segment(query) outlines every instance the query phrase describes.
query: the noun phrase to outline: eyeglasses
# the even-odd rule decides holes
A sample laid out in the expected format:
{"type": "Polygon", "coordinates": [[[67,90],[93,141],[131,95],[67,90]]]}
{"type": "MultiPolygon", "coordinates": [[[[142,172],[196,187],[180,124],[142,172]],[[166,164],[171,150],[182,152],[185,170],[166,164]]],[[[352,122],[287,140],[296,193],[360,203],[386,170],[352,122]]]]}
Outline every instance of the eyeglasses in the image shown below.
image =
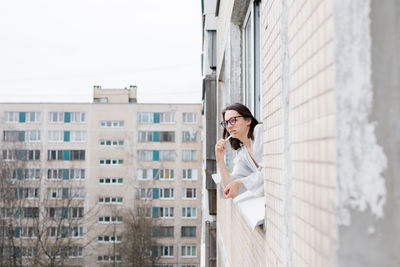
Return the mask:
{"type": "Polygon", "coordinates": [[[232,117],[228,120],[220,122],[221,126],[224,128],[225,128],[229,125],[227,124],[233,125],[235,124],[237,120],[236,118],[240,117],[244,117],[242,116],[234,116],[236,117],[232,117]]]}

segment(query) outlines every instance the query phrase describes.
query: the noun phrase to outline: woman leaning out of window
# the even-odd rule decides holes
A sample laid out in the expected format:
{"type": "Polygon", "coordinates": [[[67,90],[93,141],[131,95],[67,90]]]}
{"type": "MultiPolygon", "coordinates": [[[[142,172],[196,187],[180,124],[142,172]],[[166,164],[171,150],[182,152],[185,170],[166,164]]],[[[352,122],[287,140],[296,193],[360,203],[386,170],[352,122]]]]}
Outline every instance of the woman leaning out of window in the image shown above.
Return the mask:
{"type": "Polygon", "coordinates": [[[262,169],[263,143],[263,126],[253,116],[247,107],[239,103],[235,103],[225,108],[222,114],[223,120],[220,124],[224,127],[223,138],[218,141],[215,146],[216,159],[218,168],[224,188],[224,194],[226,198],[234,198],[248,189],[256,198],[264,195],[264,191],[262,169]],[[226,147],[228,140],[232,148],[238,152],[234,160],[232,173],[228,172],[224,159],[226,151],[226,147]]]}

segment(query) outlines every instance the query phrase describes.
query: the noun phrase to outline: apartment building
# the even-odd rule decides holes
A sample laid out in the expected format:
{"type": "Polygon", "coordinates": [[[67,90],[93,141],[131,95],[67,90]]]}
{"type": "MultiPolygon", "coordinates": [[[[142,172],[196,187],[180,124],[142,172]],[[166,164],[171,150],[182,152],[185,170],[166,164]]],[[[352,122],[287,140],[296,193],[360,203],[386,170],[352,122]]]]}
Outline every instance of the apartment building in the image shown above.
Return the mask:
{"type": "MultiPolygon", "coordinates": [[[[231,103],[240,102],[246,104],[264,127],[264,153],[263,162],[265,195],[261,198],[240,195],[234,199],[223,199],[218,181],[218,174],[214,176],[217,183],[215,194],[212,185],[206,184],[208,203],[216,199],[216,212],[210,208],[207,215],[212,216],[209,225],[215,224],[216,244],[213,248],[211,225],[209,232],[207,266],[216,266],[211,255],[217,253],[217,266],[296,266],[312,267],[333,266],[399,266],[400,258],[396,251],[399,238],[398,194],[399,182],[395,175],[399,172],[398,155],[399,146],[398,121],[400,93],[399,56],[397,52],[400,42],[396,32],[400,10],[397,1],[342,1],[320,0],[316,1],[203,0],[203,7],[215,7],[203,12],[203,18],[217,16],[216,36],[217,43],[214,51],[207,41],[206,25],[203,29],[203,51],[205,60],[216,53],[215,73],[211,64],[203,64],[203,102],[205,133],[213,132],[215,137],[203,135],[208,142],[205,146],[205,164],[211,162],[215,141],[221,137],[221,129],[216,127],[215,114],[219,117],[223,108],[231,103]]],[[[233,153],[227,153],[226,160],[228,166],[232,165],[233,153]]]]}
{"type": "MultiPolygon", "coordinates": [[[[47,246],[51,246],[59,236],[71,238],[68,246],[64,246],[62,252],[63,266],[105,266],[112,263],[123,264],[124,256],[119,253],[116,245],[125,242],[123,223],[129,210],[141,216],[153,218],[159,228],[153,235],[158,244],[152,251],[161,257],[158,266],[200,266],[200,259],[202,182],[201,161],[201,106],[197,104],[137,104],[135,85],[125,89],[103,89],[99,86],[94,86],[94,103],[1,103],[0,110],[2,159],[8,163],[24,162],[12,170],[19,191],[26,197],[20,217],[27,222],[25,231],[32,230],[29,220],[33,217],[42,222],[50,236],[47,246]],[[51,220],[62,224],[65,230],[58,234],[51,220]],[[54,218],[64,218],[63,222],[54,218]]],[[[31,234],[28,241],[22,233],[15,236],[16,244],[13,249],[24,256],[23,266],[29,266],[29,259],[39,248],[35,246],[35,233],[31,234]]],[[[6,216],[3,208],[1,216],[6,216]]]]}

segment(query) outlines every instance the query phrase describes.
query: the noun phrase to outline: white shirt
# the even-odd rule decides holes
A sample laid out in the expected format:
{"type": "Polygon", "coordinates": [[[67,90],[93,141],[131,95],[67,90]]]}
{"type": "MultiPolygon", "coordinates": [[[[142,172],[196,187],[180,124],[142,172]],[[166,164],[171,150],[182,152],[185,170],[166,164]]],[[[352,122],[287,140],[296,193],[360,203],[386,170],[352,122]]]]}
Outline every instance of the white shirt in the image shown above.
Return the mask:
{"type": "Polygon", "coordinates": [[[263,124],[259,124],[255,126],[253,133],[254,135],[254,140],[251,140],[251,146],[253,155],[256,162],[259,167],[257,167],[250,155],[245,145],[243,145],[238,149],[238,153],[234,159],[233,164],[234,164],[232,173],[229,176],[229,182],[240,178],[243,182],[243,186],[239,186],[239,193],[243,193],[244,191],[249,190],[255,197],[259,197],[264,195],[263,170],[262,166],[263,148],[263,124]]]}

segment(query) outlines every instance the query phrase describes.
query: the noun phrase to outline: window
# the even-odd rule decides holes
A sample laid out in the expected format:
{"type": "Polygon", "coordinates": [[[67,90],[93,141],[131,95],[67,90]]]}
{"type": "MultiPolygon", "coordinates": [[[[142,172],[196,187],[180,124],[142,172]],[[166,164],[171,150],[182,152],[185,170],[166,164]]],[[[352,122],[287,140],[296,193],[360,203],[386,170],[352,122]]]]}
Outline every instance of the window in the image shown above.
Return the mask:
{"type": "Polygon", "coordinates": [[[155,237],[174,237],[174,226],[157,226],[152,229],[152,236],[155,237]]]}
{"type": "Polygon", "coordinates": [[[181,237],[196,237],[196,226],[182,226],[181,229],[181,237]]]}
{"type": "Polygon", "coordinates": [[[151,169],[138,169],[137,172],[137,178],[140,180],[152,180],[153,178],[153,170],[151,169]]]}
{"type": "Polygon", "coordinates": [[[186,188],[182,189],[182,198],[185,199],[196,199],[196,188],[186,188]]]}
{"type": "Polygon", "coordinates": [[[182,172],[182,179],[185,180],[197,180],[197,169],[183,169],[182,172]]]}
{"type": "Polygon", "coordinates": [[[65,215],[68,215],[64,213],[63,212],[63,208],[59,207],[49,207],[45,209],[47,210],[47,216],[50,218],[62,218],[64,214],[65,215]]]}
{"type": "Polygon", "coordinates": [[[4,114],[4,118],[5,122],[10,123],[14,122],[18,122],[19,120],[19,112],[5,112],[4,114]]]}
{"type": "Polygon", "coordinates": [[[100,158],[99,163],[101,166],[105,166],[109,165],[110,166],[123,165],[123,159],[101,159],[100,158]]]}
{"type": "Polygon", "coordinates": [[[197,142],[197,131],[195,130],[191,130],[193,131],[183,131],[182,134],[182,142],[197,142]]]}
{"type": "Polygon", "coordinates": [[[48,160],[63,160],[63,150],[48,150],[48,160]]]}
{"type": "MultiPolygon", "coordinates": [[[[20,137],[20,131],[3,131],[3,141],[9,142],[13,142],[24,141],[25,135],[23,134],[20,137]]],[[[21,132],[23,133],[25,132],[21,132]]]]}
{"type": "Polygon", "coordinates": [[[175,151],[173,150],[160,150],[160,160],[163,161],[174,161],[175,159],[175,151]]]}
{"type": "Polygon", "coordinates": [[[16,152],[15,150],[3,150],[2,157],[3,155],[3,160],[8,161],[15,161],[17,159],[16,152]]]}
{"type": "Polygon", "coordinates": [[[26,218],[38,218],[39,216],[39,208],[35,207],[25,207],[27,208],[23,208],[23,217],[26,218]]]}
{"type": "Polygon", "coordinates": [[[172,188],[160,188],[159,192],[160,196],[159,195],[160,199],[174,199],[174,189],[172,188]]]}
{"type": "Polygon", "coordinates": [[[70,141],[73,142],[85,142],[86,140],[86,132],[84,131],[71,131],[70,134],[70,141]]]}
{"type": "Polygon", "coordinates": [[[86,122],[86,113],[84,112],[71,112],[71,122],[74,123],[81,123],[86,122]]]}
{"type": "Polygon", "coordinates": [[[174,216],[174,208],[172,207],[160,207],[159,210],[160,214],[159,212],[159,217],[164,218],[173,218],[174,216]]]}
{"type": "Polygon", "coordinates": [[[98,219],[98,221],[99,223],[110,224],[122,223],[123,221],[123,217],[121,216],[100,216],[98,219]]]}
{"type": "Polygon", "coordinates": [[[59,180],[63,179],[63,169],[49,169],[48,168],[47,179],[52,180],[52,179],[59,180]]]}
{"type": "Polygon", "coordinates": [[[160,132],[160,142],[175,142],[175,132],[171,131],[164,131],[160,132]]]}
{"type": "Polygon", "coordinates": [[[139,217],[145,217],[150,218],[151,216],[151,207],[138,207],[137,209],[137,213],[139,217]]]}
{"type": "Polygon", "coordinates": [[[102,97],[104,98],[94,98],[94,103],[108,103],[108,98],[106,97],[102,97]]]}
{"type": "Polygon", "coordinates": [[[77,179],[75,180],[84,179],[85,177],[85,169],[71,169],[70,172],[70,179],[77,179]]]}
{"type": "Polygon", "coordinates": [[[158,255],[162,257],[173,257],[174,255],[173,251],[173,247],[172,245],[170,246],[166,246],[160,245],[162,246],[158,246],[157,249],[156,255],[158,255]]]}
{"type": "Polygon", "coordinates": [[[174,169],[160,169],[159,172],[159,179],[162,180],[173,180],[174,178],[174,169]]]}
{"type": "Polygon", "coordinates": [[[38,130],[34,130],[30,131],[25,131],[25,141],[28,142],[39,142],[40,140],[40,131],[38,130]]]}
{"type": "Polygon", "coordinates": [[[152,123],[153,121],[153,113],[147,112],[140,112],[139,111],[138,116],[139,123],[152,123]]]}
{"type": "Polygon", "coordinates": [[[22,199],[31,199],[38,198],[39,194],[39,188],[17,188],[19,189],[14,189],[16,190],[15,193],[16,197],[22,199]]]}
{"type": "Polygon", "coordinates": [[[72,188],[68,191],[70,191],[70,196],[68,196],[72,199],[83,199],[85,196],[85,192],[84,188],[72,188]]]}
{"type": "Polygon", "coordinates": [[[26,120],[26,122],[34,123],[36,122],[40,122],[40,117],[41,113],[39,112],[25,112],[26,120]]]}
{"type": "Polygon", "coordinates": [[[70,153],[70,159],[73,160],[85,160],[85,150],[71,150],[70,153]]]}
{"type": "Polygon", "coordinates": [[[138,136],[138,142],[153,142],[153,132],[151,131],[139,131],[138,136]]]}
{"type": "Polygon", "coordinates": [[[64,112],[49,112],[49,122],[56,123],[63,123],[64,121],[64,112]]]}
{"type": "Polygon", "coordinates": [[[21,151],[17,151],[17,157],[19,152],[22,152],[22,154],[25,154],[22,159],[31,160],[40,160],[40,150],[19,150],[21,151]]]}
{"type": "Polygon", "coordinates": [[[51,130],[47,133],[49,133],[49,141],[52,142],[63,142],[64,140],[64,131],[60,130],[51,130]]]}
{"type": "Polygon", "coordinates": [[[123,202],[123,198],[121,197],[99,197],[99,204],[122,204],[123,202]]]}
{"type": "Polygon", "coordinates": [[[174,123],[175,121],[175,113],[173,112],[163,112],[161,113],[160,114],[160,123],[174,123]]]}
{"type": "Polygon", "coordinates": [[[151,199],[153,196],[153,189],[151,188],[140,188],[139,191],[139,195],[140,199],[151,199]]]}
{"type": "Polygon", "coordinates": [[[21,230],[21,236],[24,238],[33,238],[37,237],[37,228],[33,227],[22,227],[21,230]]]}
{"type": "Polygon", "coordinates": [[[119,184],[123,184],[123,178],[99,178],[99,184],[111,184],[115,185],[119,184]]]}
{"type": "Polygon", "coordinates": [[[261,60],[260,37],[260,22],[259,1],[251,1],[244,23],[243,30],[243,59],[244,71],[243,69],[244,76],[243,87],[244,103],[254,115],[256,119],[260,120],[262,112],[261,97],[261,71],[260,64],[261,60]]]}
{"type": "Polygon", "coordinates": [[[100,121],[100,127],[103,128],[120,128],[124,127],[124,121],[100,121]]]}
{"type": "Polygon", "coordinates": [[[197,123],[197,113],[193,112],[194,113],[185,113],[185,112],[182,114],[183,118],[183,123],[197,123]]]}
{"type": "Polygon", "coordinates": [[[183,207],[182,210],[182,218],[195,218],[198,216],[196,215],[197,209],[194,207],[183,207]]]}
{"type": "Polygon", "coordinates": [[[185,161],[197,161],[197,150],[183,150],[182,153],[182,160],[185,161]]]}
{"type": "Polygon", "coordinates": [[[98,262],[108,262],[110,263],[115,261],[116,262],[121,262],[122,260],[122,256],[120,255],[99,255],[97,259],[98,262]]]}
{"type": "Polygon", "coordinates": [[[84,208],[82,207],[73,207],[69,208],[69,217],[74,218],[83,218],[84,214],[84,208]]]}
{"type": "Polygon", "coordinates": [[[27,180],[35,180],[40,179],[40,169],[24,169],[23,172],[22,176],[27,180]]]}
{"type": "Polygon", "coordinates": [[[30,246],[28,247],[22,247],[22,258],[31,258],[35,256],[37,252],[37,251],[36,247],[30,246]]]}
{"type": "Polygon", "coordinates": [[[100,140],[99,141],[100,146],[105,147],[120,147],[124,146],[124,140],[102,140],[104,139],[100,140]]]}
{"type": "Polygon", "coordinates": [[[196,254],[197,250],[197,246],[195,245],[186,245],[181,247],[182,249],[182,257],[196,257],[197,253],[196,254]]]}
{"type": "Polygon", "coordinates": [[[138,160],[141,161],[152,161],[153,159],[153,150],[138,150],[138,160]]]}
{"type": "Polygon", "coordinates": [[[62,188],[48,188],[47,191],[47,195],[49,199],[61,199],[62,195],[62,188]]]}
{"type": "Polygon", "coordinates": [[[113,236],[105,235],[101,235],[99,236],[98,237],[98,242],[101,243],[118,243],[122,242],[122,236],[118,235],[111,235],[113,236]]]}

